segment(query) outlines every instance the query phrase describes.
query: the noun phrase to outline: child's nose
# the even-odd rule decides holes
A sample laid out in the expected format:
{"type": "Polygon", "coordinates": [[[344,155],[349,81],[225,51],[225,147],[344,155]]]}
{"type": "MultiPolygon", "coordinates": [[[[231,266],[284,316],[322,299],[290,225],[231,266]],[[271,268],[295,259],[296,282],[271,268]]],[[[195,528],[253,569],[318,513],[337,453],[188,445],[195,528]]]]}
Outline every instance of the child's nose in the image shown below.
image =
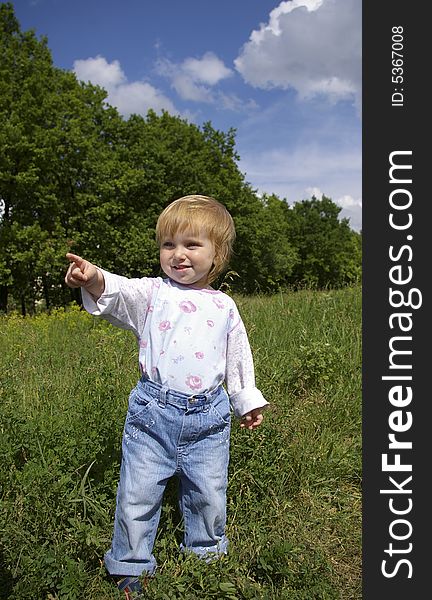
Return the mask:
{"type": "Polygon", "coordinates": [[[185,249],[181,246],[176,246],[174,250],[174,254],[175,258],[180,259],[185,257],[185,249]]]}

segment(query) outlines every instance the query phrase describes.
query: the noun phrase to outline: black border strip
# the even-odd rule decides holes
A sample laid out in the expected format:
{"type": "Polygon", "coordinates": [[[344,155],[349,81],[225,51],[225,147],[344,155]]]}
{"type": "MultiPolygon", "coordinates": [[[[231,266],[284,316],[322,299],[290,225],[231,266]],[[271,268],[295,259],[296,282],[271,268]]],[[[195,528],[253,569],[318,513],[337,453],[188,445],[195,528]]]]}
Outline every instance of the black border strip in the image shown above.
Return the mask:
{"type": "Polygon", "coordinates": [[[431,407],[432,401],[426,374],[431,371],[429,341],[431,336],[428,276],[430,272],[432,229],[430,192],[425,188],[431,152],[426,145],[430,129],[430,109],[426,107],[429,73],[430,27],[422,4],[396,0],[384,3],[363,0],[363,275],[363,592],[365,600],[421,598],[428,596],[430,574],[429,543],[432,533],[430,510],[432,492],[429,488],[432,429],[431,407]]]}

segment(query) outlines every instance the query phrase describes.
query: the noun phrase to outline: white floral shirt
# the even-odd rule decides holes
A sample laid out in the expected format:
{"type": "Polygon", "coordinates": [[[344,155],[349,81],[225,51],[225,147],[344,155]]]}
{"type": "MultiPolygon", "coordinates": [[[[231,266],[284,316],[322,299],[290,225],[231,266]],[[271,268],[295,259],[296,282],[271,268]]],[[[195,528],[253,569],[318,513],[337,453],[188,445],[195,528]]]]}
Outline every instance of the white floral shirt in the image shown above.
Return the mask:
{"type": "Polygon", "coordinates": [[[91,314],[104,317],[114,325],[133,331],[138,340],[140,371],[153,381],[172,389],[191,395],[211,391],[225,383],[235,415],[239,417],[253,409],[268,405],[262,394],[256,387],[252,355],[245,328],[234,300],[222,292],[211,289],[199,289],[179,284],[169,279],[149,278],[130,279],[101,270],[105,278],[105,291],[96,303],[83,287],[82,296],[85,309],[91,314]]]}

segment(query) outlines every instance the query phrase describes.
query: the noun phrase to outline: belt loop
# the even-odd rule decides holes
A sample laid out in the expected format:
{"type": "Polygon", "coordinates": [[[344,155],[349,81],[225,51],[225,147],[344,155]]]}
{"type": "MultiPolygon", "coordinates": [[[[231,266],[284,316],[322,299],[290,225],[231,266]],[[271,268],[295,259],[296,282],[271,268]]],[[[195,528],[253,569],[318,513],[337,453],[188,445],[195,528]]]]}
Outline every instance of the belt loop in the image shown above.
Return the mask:
{"type": "Polygon", "coordinates": [[[162,408],[166,407],[167,400],[167,396],[169,389],[167,386],[162,386],[159,393],[158,405],[162,408]]]}
{"type": "Polygon", "coordinates": [[[210,405],[212,401],[212,394],[207,392],[203,395],[205,395],[205,402],[203,410],[203,412],[207,413],[209,411],[210,405]]]}

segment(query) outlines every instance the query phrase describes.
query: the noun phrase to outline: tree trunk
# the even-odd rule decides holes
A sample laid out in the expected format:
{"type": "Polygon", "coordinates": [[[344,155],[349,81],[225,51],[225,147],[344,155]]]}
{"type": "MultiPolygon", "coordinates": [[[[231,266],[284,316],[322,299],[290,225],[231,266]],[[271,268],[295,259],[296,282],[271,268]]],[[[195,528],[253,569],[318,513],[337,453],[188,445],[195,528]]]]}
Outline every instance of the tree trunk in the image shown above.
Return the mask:
{"type": "Polygon", "coordinates": [[[4,312],[5,313],[7,312],[8,294],[8,286],[6,285],[1,285],[0,288],[0,312],[4,312]]]}
{"type": "Polygon", "coordinates": [[[43,277],[43,289],[46,306],[46,310],[49,310],[50,308],[50,304],[49,291],[46,279],[47,278],[43,277]]]}

